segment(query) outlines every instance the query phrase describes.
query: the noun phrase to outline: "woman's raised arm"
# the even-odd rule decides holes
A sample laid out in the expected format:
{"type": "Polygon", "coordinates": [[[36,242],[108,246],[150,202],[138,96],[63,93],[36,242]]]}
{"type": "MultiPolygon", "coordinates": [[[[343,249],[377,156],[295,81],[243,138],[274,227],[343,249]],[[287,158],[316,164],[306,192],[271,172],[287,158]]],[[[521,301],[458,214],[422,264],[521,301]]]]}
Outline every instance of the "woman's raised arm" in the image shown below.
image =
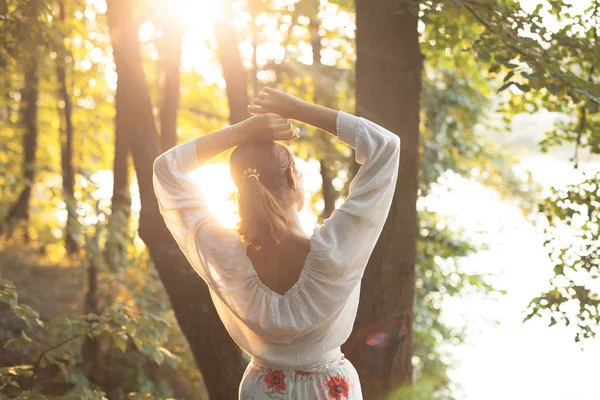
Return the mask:
{"type": "Polygon", "coordinates": [[[337,111],[326,107],[306,102],[292,95],[282,91],[266,87],[260,95],[253,101],[254,105],[250,105],[248,109],[250,113],[255,114],[275,113],[283,117],[300,121],[318,128],[337,137],[336,123],[337,111]]]}

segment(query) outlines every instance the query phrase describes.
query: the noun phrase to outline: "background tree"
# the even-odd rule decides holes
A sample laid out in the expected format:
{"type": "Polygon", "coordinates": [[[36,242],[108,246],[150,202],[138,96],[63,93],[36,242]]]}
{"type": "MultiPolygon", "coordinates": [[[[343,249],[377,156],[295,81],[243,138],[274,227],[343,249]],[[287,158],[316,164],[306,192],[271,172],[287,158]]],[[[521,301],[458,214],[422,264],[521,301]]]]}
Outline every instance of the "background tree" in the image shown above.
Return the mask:
{"type": "Polygon", "coordinates": [[[186,336],[212,398],[234,398],[237,394],[237,386],[244,368],[239,350],[226,332],[216,313],[205,284],[200,277],[190,266],[167,229],[159,212],[152,185],[152,165],[159,152],[158,137],[155,125],[149,91],[144,74],[137,36],[134,8],[128,3],[109,1],[107,14],[110,29],[117,72],[119,76],[117,90],[117,119],[123,118],[124,130],[128,140],[129,150],[133,157],[140,193],[141,205],[139,235],[148,248],[149,253],[168,294],[180,327],[186,336]],[[215,359],[222,361],[214,365],[215,359]]]}
{"type": "Polygon", "coordinates": [[[226,84],[226,90],[230,114],[229,119],[230,124],[238,123],[250,116],[247,111],[248,99],[248,86],[246,73],[241,60],[237,45],[236,31],[233,26],[232,21],[232,0],[224,0],[220,3],[221,7],[222,17],[217,20],[215,24],[215,34],[218,45],[218,56],[226,84]]]}
{"type": "Polygon", "coordinates": [[[368,264],[362,283],[362,295],[354,333],[344,350],[354,362],[362,379],[365,398],[382,399],[389,395],[393,386],[409,385],[412,381],[412,330],[417,234],[417,218],[416,205],[419,170],[419,128],[422,58],[417,28],[418,18],[413,2],[382,2],[378,8],[359,0],[356,4],[357,21],[356,108],[358,114],[376,122],[399,135],[401,139],[400,173],[389,217],[368,264]],[[380,330],[386,331],[385,345],[376,352],[361,344],[372,334],[380,330]]]}
{"type": "MultiPolygon", "coordinates": [[[[57,60],[56,73],[59,95],[62,100],[59,104],[60,124],[61,159],[62,177],[62,190],[67,212],[67,216],[64,235],[65,241],[65,248],[68,254],[72,254],[77,251],[78,245],[75,238],[77,226],[77,218],[75,206],[74,188],[75,182],[73,162],[73,139],[74,133],[72,117],[72,103],[67,84],[66,68],[63,64],[67,62],[68,50],[63,44],[57,48],[57,60]]],[[[59,13],[59,20],[64,31],[66,19],[65,7],[62,1],[58,1],[59,13]]]]}
{"type": "MultiPolygon", "coordinates": [[[[31,51],[26,58],[24,69],[24,86],[21,92],[21,105],[22,125],[25,132],[23,138],[23,160],[22,165],[24,185],[18,197],[7,214],[4,223],[6,234],[11,236],[16,224],[24,220],[24,238],[26,242],[29,240],[28,227],[31,192],[36,173],[36,156],[38,137],[38,110],[39,70],[38,52],[39,38],[35,30],[26,43],[31,51]]],[[[24,9],[28,23],[36,24],[40,5],[38,1],[32,1],[24,9]]]]}

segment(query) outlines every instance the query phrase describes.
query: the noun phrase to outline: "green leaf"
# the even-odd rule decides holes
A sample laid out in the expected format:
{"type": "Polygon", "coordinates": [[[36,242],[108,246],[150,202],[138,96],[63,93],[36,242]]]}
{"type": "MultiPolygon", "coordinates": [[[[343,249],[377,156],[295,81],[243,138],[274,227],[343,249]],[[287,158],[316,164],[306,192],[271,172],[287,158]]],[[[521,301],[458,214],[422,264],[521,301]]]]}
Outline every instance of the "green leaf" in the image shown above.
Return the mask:
{"type": "Polygon", "coordinates": [[[496,73],[500,70],[501,66],[498,64],[494,64],[488,69],[488,73],[496,73]]]}
{"type": "Polygon", "coordinates": [[[505,90],[509,87],[515,83],[513,82],[508,82],[506,83],[499,88],[497,92],[499,93],[505,90]]]}
{"type": "Polygon", "coordinates": [[[547,83],[545,86],[548,91],[552,94],[557,95],[559,92],[560,94],[560,88],[557,86],[551,83],[547,83]]]}
{"type": "Polygon", "coordinates": [[[485,52],[478,52],[477,55],[479,59],[485,62],[486,62],[490,61],[491,57],[489,53],[485,52]]]}
{"type": "Polygon", "coordinates": [[[515,73],[516,72],[511,70],[511,72],[510,70],[504,78],[503,81],[505,82],[509,81],[514,75],[515,73]]]}
{"type": "Polygon", "coordinates": [[[594,102],[598,104],[600,104],[600,96],[596,96],[588,91],[577,88],[575,88],[574,91],[578,93],[582,94],[587,97],[594,102]]]}
{"type": "Polygon", "coordinates": [[[21,331],[21,336],[16,338],[10,339],[4,343],[4,348],[11,346],[15,347],[17,349],[21,349],[25,348],[30,345],[36,343],[23,331],[21,331]]]}

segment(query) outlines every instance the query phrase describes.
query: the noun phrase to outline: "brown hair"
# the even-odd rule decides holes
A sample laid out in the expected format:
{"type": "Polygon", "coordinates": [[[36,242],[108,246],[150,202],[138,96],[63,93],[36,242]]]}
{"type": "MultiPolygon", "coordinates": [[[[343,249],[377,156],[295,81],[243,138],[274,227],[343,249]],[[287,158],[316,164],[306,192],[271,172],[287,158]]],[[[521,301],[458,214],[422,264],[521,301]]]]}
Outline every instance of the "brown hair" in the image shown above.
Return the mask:
{"type": "Polygon", "coordinates": [[[296,169],[293,157],[288,148],[281,144],[273,141],[263,140],[244,143],[236,147],[230,156],[230,165],[231,175],[238,189],[237,197],[240,220],[238,224],[238,231],[244,241],[258,250],[265,244],[269,242],[279,242],[287,229],[287,218],[286,209],[292,201],[290,190],[292,183],[287,172],[291,166],[296,169]]]}

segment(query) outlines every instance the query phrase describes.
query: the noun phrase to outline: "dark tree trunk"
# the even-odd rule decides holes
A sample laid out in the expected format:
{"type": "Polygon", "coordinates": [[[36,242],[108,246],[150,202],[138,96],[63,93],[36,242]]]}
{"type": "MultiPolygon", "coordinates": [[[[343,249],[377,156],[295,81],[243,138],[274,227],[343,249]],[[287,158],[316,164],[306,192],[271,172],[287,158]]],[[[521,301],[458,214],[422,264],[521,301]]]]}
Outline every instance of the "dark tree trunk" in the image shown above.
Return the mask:
{"type": "Polygon", "coordinates": [[[127,137],[135,168],[139,186],[141,205],[139,235],[148,248],[150,255],[168,294],[179,324],[189,343],[197,364],[201,371],[211,399],[237,399],[239,385],[245,366],[240,351],[224,328],[214,308],[206,285],[199,275],[192,269],[169,232],[159,211],[152,184],[153,163],[159,152],[159,140],[152,111],[149,89],[144,74],[137,35],[137,25],[133,21],[131,3],[118,0],[109,0],[107,14],[118,76],[117,97],[117,119],[123,122],[123,134],[127,137]]]}
{"type": "MultiPolygon", "coordinates": [[[[129,158],[129,146],[127,118],[123,111],[122,105],[123,89],[118,87],[116,93],[115,100],[117,112],[115,119],[115,134],[113,168],[113,189],[111,201],[111,214],[109,218],[108,231],[108,238],[105,246],[104,253],[108,266],[114,270],[123,267],[128,260],[127,251],[127,240],[125,240],[129,233],[129,224],[131,212],[131,204],[129,158]]],[[[137,32],[138,26],[131,28],[130,32],[137,32]]],[[[130,40],[132,39],[119,37],[119,40],[130,40]]]]}
{"type": "MultiPolygon", "coordinates": [[[[104,251],[104,255],[110,268],[113,270],[123,266],[127,259],[127,238],[129,230],[129,221],[131,213],[131,199],[129,187],[130,183],[128,155],[129,157],[129,144],[125,130],[124,121],[124,117],[115,117],[115,137],[113,167],[113,191],[111,201],[111,213],[108,223],[108,236],[104,251]]],[[[123,96],[117,91],[115,103],[119,103],[119,97],[123,96]]]]}
{"type": "Polygon", "coordinates": [[[39,81],[37,56],[35,54],[28,62],[25,73],[25,80],[24,87],[21,94],[22,112],[22,121],[25,131],[23,138],[23,177],[25,182],[25,186],[22,190],[17,200],[10,209],[4,222],[6,234],[10,238],[15,227],[20,221],[24,221],[24,241],[29,242],[28,228],[30,199],[35,176],[35,166],[38,130],[37,123],[38,105],[37,107],[39,81]]]}
{"type": "Polygon", "coordinates": [[[332,183],[331,171],[325,158],[320,159],[320,172],[322,179],[322,193],[324,204],[324,208],[322,212],[321,218],[324,219],[328,218],[335,209],[335,204],[337,193],[332,183]]]}
{"type": "MultiPolygon", "coordinates": [[[[103,375],[110,373],[105,366],[105,358],[102,353],[101,342],[102,338],[97,338],[85,336],[82,352],[83,358],[85,360],[88,371],[87,375],[94,384],[99,385],[105,390],[112,389],[104,384],[106,379],[103,375]]],[[[100,314],[98,303],[98,269],[96,261],[93,257],[88,257],[88,285],[86,297],[86,313],[100,314]]],[[[90,245],[98,247],[98,243],[90,245]]],[[[97,237],[91,240],[97,241],[97,237]]]]}
{"type": "MultiPolygon", "coordinates": [[[[337,193],[332,183],[333,175],[329,161],[330,154],[334,151],[330,141],[329,136],[320,136],[323,145],[322,152],[320,159],[320,173],[322,180],[322,196],[324,203],[324,208],[320,217],[321,220],[328,218],[335,209],[335,202],[337,197],[337,193]]],[[[314,87],[314,103],[318,104],[323,102],[323,99],[330,97],[323,94],[323,87],[322,80],[324,79],[323,66],[321,59],[322,42],[322,38],[319,32],[320,24],[316,16],[310,20],[311,43],[313,62],[312,66],[314,87]]],[[[332,106],[325,101],[325,106],[332,106]]]]}
{"type": "Polygon", "coordinates": [[[160,127],[161,149],[165,151],[173,147],[177,144],[177,119],[180,91],[180,62],[184,30],[181,25],[170,20],[165,23],[163,29],[164,34],[162,44],[159,55],[159,61],[162,67],[164,74],[164,84],[162,92],[162,103],[160,109],[160,127]]]}
{"type": "Polygon", "coordinates": [[[402,144],[399,176],[389,217],[367,267],[362,283],[362,293],[354,333],[343,349],[357,369],[361,378],[365,398],[371,400],[387,399],[393,389],[410,385],[412,380],[411,354],[417,232],[417,216],[416,207],[419,165],[419,113],[423,57],[420,51],[417,27],[418,19],[414,2],[407,0],[388,0],[379,2],[376,8],[369,0],[356,0],[357,26],[357,44],[356,87],[357,113],[380,124],[401,137],[402,144]]]}
{"type": "MultiPolygon", "coordinates": [[[[61,123],[60,133],[61,155],[62,180],[63,196],[66,205],[67,213],[67,219],[64,233],[65,237],[65,247],[68,254],[74,254],[78,249],[78,245],[75,239],[75,232],[77,224],[76,204],[74,194],[73,142],[73,138],[74,134],[72,120],[72,104],[70,96],[68,92],[65,63],[65,50],[61,43],[59,51],[60,56],[57,64],[56,71],[57,76],[59,97],[63,102],[63,106],[59,111],[61,123]]],[[[59,16],[62,23],[65,21],[65,10],[62,0],[59,3],[59,16]]]]}
{"type": "Polygon", "coordinates": [[[249,117],[247,109],[248,101],[247,78],[238,49],[238,43],[235,30],[231,22],[232,15],[231,4],[231,0],[223,0],[221,5],[223,13],[223,18],[218,20],[215,27],[215,32],[218,46],[217,53],[226,83],[226,89],[230,113],[229,123],[234,124],[243,121],[249,117]]]}

